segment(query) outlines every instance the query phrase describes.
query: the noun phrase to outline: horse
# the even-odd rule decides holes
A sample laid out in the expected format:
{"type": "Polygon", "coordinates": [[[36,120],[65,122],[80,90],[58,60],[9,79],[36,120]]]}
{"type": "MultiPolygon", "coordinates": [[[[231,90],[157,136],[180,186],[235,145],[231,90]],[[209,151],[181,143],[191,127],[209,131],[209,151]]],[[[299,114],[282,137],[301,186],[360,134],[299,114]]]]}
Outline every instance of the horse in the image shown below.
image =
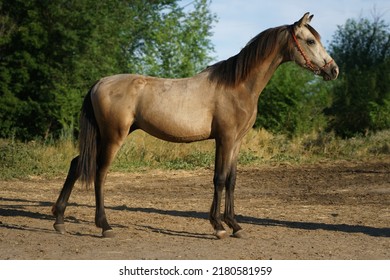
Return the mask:
{"type": "Polygon", "coordinates": [[[236,181],[237,159],[243,138],[252,127],[256,118],[258,101],[260,94],[280,64],[292,61],[328,81],[336,79],[340,69],[321,44],[319,33],[309,24],[314,16],[306,12],[302,18],[293,24],[268,29],[255,36],[238,54],[219,62],[188,78],[170,79],[133,74],[119,74],[102,78],[91,87],[84,99],[80,117],[79,154],[71,161],[69,171],[60,194],[52,209],[55,218],[54,229],[60,233],[65,234],[64,214],[70,195],[77,179],[87,186],[94,185],[96,202],[95,223],[97,227],[102,229],[102,237],[115,237],[113,229],[109,224],[105,213],[103,189],[109,167],[127,136],[136,130],[140,129],[153,136],[170,142],[185,143],[210,139],[215,140],[214,192],[209,217],[216,238],[221,239],[229,236],[222,223],[223,222],[231,229],[233,237],[243,237],[243,230],[235,218],[234,205],[234,193],[236,181]],[[222,193],[225,188],[225,207],[223,217],[220,212],[222,193]]]}

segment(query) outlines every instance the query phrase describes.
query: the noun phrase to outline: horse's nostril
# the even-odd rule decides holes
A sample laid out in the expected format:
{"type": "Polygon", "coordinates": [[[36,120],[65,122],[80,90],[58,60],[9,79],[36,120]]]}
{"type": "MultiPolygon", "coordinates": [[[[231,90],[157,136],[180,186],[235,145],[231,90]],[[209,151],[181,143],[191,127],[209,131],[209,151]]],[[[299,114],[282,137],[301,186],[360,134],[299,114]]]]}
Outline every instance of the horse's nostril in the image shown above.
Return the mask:
{"type": "Polygon", "coordinates": [[[339,69],[336,65],[335,67],[333,67],[331,71],[334,77],[337,77],[339,73],[339,69]]]}

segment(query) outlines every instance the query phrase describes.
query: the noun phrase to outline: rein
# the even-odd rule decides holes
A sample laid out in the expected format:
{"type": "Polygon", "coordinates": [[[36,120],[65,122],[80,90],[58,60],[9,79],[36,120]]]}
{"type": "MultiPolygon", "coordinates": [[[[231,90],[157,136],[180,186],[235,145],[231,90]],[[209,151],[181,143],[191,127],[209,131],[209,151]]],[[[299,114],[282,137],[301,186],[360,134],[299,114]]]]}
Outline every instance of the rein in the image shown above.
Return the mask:
{"type": "Polygon", "coordinates": [[[291,33],[294,41],[298,49],[298,50],[304,59],[305,61],[305,66],[309,69],[313,71],[317,75],[321,73],[321,69],[322,70],[333,62],[333,59],[332,59],[328,62],[327,62],[321,67],[316,68],[307,57],[305,53],[301,47],[294,32],[294,29],[292,25],[291,29],[291,33]]]}

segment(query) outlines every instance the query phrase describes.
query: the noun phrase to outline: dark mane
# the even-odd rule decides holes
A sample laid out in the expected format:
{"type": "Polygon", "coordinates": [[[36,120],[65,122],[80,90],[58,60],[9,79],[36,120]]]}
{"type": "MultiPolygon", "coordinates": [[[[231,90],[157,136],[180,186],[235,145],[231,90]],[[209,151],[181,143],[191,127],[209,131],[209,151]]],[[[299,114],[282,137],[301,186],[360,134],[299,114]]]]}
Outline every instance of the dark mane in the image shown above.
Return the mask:
{"type": "Polygon", "coordinates": [[[259,63],[275,51],[277,46],[280,42],[278,40],[279,34],[288,30],[289,26],[285,25],[280,27],[272,28],[265,30],[249,41],[245,47],[236,55],[215,64],[205,70],[210,71],[209,78],[211,81],[216,82],[218,86],[223,86],[234,87],[246,80],[259,63]]]}

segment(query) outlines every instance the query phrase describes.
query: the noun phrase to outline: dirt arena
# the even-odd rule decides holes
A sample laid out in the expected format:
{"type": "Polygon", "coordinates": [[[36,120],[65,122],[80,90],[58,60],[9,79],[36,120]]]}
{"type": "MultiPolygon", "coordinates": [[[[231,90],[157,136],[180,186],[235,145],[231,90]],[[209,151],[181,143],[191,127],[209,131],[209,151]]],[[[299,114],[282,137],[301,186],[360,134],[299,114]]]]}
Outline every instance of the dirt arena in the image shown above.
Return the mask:
{"type": "Polygon", "coordinates": [[[52,227],[54,219],[51,215],[51,206],[57,197],[63,182],[62,178],[51,180],[36,178],[25,180],[0,181],[0,259],[302,259],[390,259],[390,159],[356,163],[344,162],[294,166],[287,165],[248,167],[239,167],[235,201],[237,217],[245,231],[245,238],[239,239],[231,237],[221,240],[215,238],[208,220],[208,213],[212,197],[212,170],[180,171],[151,171],[125,174],[109,173],[105,193],[108,219],[117,234],[114,239],[102,239],[100,230],[94,226],[94,195],[92,190],[86,190],[77,184],[66,212],[67,233],[63,235],[57,234],[52,227]]]}

